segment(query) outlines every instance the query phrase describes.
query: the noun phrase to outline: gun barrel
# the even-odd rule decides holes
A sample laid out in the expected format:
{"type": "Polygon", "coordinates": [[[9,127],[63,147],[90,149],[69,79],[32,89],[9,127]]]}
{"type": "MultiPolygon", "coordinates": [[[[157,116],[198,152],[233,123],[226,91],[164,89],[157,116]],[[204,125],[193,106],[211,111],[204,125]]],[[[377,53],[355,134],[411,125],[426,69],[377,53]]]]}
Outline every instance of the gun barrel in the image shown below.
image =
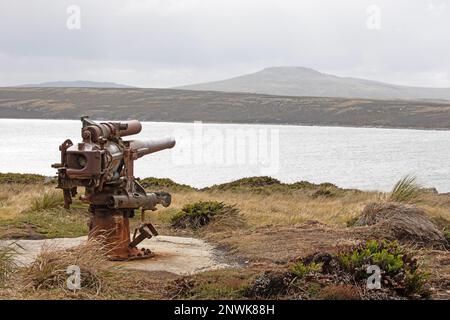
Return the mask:
{"type": "Polygon", "coordinates": [[[121,137],[126,136],[137,134],[141,131],[142,127],[140,121],[136,120],[132,120],[130,121],[119,122],[121,126],[126,127],[126,129],[120,129],[119,134],[121,137]]]}
{"type": "Polygon", "coordinates": [[[137,208],[141,207],[147,210],[154,210],[157,204],[160,204],[165,207],[169,206],[171,202],[171,195],[167,193],[163,192],[155,192],[157,193],[152,193],[138,194],[133,196],[123,195],[113,195],[109,198],[107,203],[108,207],[117,209],[130,208],[137,208]]]}
{"type": "Polygon", "coordinates": [[[174,138],[170,137],[160,139],[140,140],[136,140],[130,141],[130,147],[137,151],[138,158],[143,156],[149,154],[174,147],[176,142],[174,138]]]}
{"type": "Polygon", "coordinates": [[[112,136],[117,136],[121,137],[126,136],[137,134],[141,131],[142,127],[141,123],[137,120],[133,120],[120,122],[110,122],[96,123],[92,121],[87,117],[82,117],[83,124],[82,131],[82,135],[83,139],[90,139],[94,142],[98,142],[99,137],[104,137],[102,138],[108,139],[112,136]]]}

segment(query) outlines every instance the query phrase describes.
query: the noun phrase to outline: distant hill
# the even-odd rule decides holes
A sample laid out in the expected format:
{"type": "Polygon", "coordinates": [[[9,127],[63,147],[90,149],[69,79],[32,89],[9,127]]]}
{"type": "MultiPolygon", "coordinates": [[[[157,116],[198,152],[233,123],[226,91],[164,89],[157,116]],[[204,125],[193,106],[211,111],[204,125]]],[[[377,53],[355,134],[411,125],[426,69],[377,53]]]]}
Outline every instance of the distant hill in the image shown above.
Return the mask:
{"type": "Polygon", "coordinates": [[[417,99],[450,100],[450,88],[432,88],[412,87],[389,84],[375,81],[347,77],[343,77],[322,73],[312,69],[301,67],[270,67],[255,73],[240,76],[220,81],[196,84],[178,87],[178,89],[215,91],[230,92],[242,92],[289,96],[333,97],[356,98],[379,99],[417,99]]]}
{"type": "Polygon", "coordinates": [[[263,95],[259,94],[194,91],[189,90],[125,88],[120,90],[91,88],[0,88],[0,118],[71,119],[78,119],[82,115],[89,115],[92,119],[101,120],[113,119],[117,120],[136,119],[147,121],[189,122],[196,121],[224,123],[259,123],[305,125],[408,128],[450,129],[450,101],[439,102],[410,100],[382,100],[315,97],[296,97],[263,95]]]}
{"type": "Polygon", "coordinates": [[[109,82],[104,82],[82,81],[57,81],[55,82],[47,82],[35,84],[25,84],[16,86],[14,87],[19,87],[32,88],[30,87],[43,88],[53,87],[60,88],[134,88],[131,86],[109,82]]]}

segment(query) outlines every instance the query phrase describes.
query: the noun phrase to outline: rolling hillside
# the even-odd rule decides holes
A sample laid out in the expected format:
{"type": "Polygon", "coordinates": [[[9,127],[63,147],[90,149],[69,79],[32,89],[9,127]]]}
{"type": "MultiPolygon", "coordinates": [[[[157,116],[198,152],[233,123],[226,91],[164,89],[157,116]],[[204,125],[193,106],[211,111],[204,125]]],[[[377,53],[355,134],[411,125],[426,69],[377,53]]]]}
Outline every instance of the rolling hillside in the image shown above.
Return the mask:
{"type": "Polygon", "coordinates": [[[52,88],[50,87],[59,88],[134,88],[131,86],[110,82],[105,82],[83,81],[56,81],[54,82],[48,82],[33,84],[25,84],[16,86],[14,87],[35,88],[52,88]]]}
{"type": "Polygon", "coordinates": [[[244,75],[225,80],[184,86],[178,89],[232,92],[241,92],[265,94],[295,96],[337,97],[352,98],[381,99],[426,99],[441,100],[445,99],[450,100],[450,88],[426,88],[402,86],[367,80],[355,78],[341,77],[333,75],[322,73],[312,69],[300,67],[271,67],[252,74],[244,75]]]}
{"type": "Polygon", "coordinates": [[[82,88],[0,88],[0,118],[74,119],[78,119],[82,115],[89,115],[94,119],[130,119],[134,118],[144,121],[164,121],[187,122],[195,121],[233,123],[262,123],[308,125],[355,126],[450,129],[450,102],[436,102],[393,100],[352,99],[338,98],[276,96],[241,93],[232,93],[163,89],[104,89],[82,88]]]}

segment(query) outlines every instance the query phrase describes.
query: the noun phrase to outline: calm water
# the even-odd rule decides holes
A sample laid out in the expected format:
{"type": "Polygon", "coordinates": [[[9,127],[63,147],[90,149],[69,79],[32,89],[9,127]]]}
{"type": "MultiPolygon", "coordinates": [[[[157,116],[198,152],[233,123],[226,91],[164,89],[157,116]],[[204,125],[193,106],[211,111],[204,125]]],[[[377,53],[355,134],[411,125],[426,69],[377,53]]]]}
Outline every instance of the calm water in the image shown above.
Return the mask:
{"type": "MultiPolygon", "coordinates": [[[[450,132],[444,131],[356,128],[220,124],[162,123],[145,122],[141,133],[136,138],[155,138],[170,135],[178,139],[175,148],[146,156],[137,161],[135,175],[139,177],[168,177],[178,182],[200,187],[226,182],[247,176],[270,175],[286,183],[305,180],[317,183],[331,182],[339,186],[369,190],[389,190],[397,180],[406,174],[415,174],[423,185],[436,187],[440,192],[450,192],[450,170],[448,161],[450,157],[450,132]]],[[[59,160],[58,146],[68,137],[75,142],[79,141],[81,122],[64,120],[20,120],[0,119],[0,172],[40,173],[46,175],[54,175],[56,171],[49,166],[59,160]]]]}

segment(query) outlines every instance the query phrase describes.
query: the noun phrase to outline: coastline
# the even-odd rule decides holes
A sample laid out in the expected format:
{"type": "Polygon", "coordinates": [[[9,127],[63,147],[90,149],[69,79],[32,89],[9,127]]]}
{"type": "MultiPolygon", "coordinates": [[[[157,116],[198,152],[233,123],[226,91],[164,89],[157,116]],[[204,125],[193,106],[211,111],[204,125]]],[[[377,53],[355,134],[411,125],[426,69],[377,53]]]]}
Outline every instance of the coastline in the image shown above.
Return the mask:
{"type": "MultiPolygon", "coordinates": [[[[257,125],[278,126],[311,127],[328,127],[333,128],[378,129],[403,130],[437,131],[450,131],[450,127],[446,128],[437,127],[435,128],[419,126],[416,127],[412,126],[388,126],[360,125],[356,124],[354,125],[350,125],[334,123],[330,124],[312,123],[288,123],[266,122],[237,122],[229,121],[231,122],[223,121],[225,122],[209,121],[200,120],[190,121],[176,120],[172,121],[164,120],[144,120],[136,119],[142,122],[155,123],[178,123],[183,124],[201,122],[205,124],[224,125],[257,125]]],[[[79,121],[79,118],[24,118],[6,117],[0,116],[0,120],[35,120],[58,121],[79,121]]],[[[96,118],[97,121],[114,121],[114,120],[103,118],[96,118]]],[[[123,120],[130,120],[136,118],[130,118],[128,119],[120,119],[123,120]]]]}

